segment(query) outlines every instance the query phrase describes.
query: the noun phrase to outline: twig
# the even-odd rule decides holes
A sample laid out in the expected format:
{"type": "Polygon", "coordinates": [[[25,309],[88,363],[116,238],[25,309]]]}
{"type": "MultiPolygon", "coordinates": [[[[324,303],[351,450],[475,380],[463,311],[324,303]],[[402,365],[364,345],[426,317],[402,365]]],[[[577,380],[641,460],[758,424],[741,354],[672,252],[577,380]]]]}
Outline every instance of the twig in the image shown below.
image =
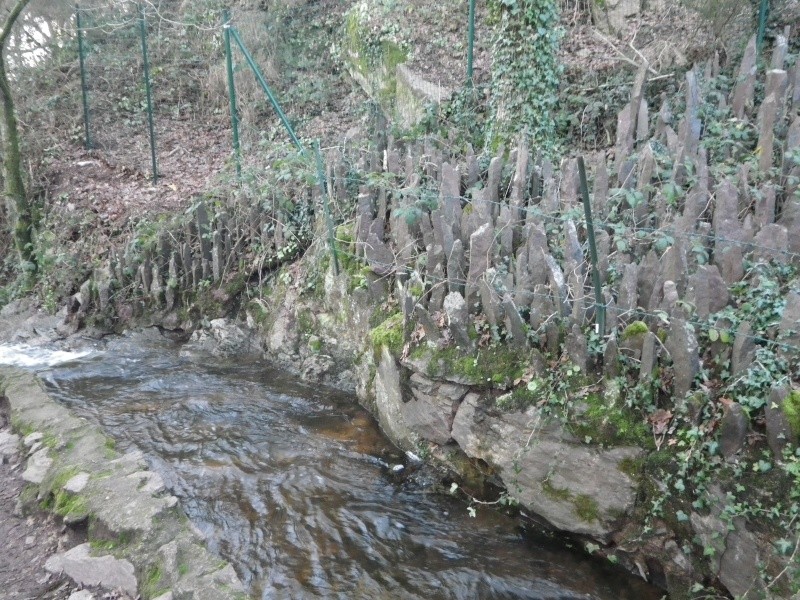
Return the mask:
{"type": "MultiPolygon", "coordinates": [[[[619,55],[619,59],[637,68],[640,68],[640,64],[630,58],[608,39],[595,29],[593,29],[593,34],[603,41],[613,49],[619,55]]],[[[654,75],[659,75],[656,71],[650,67],[648,61],[642,57],[646,66],[647,64],[647,70],[654,75]]],[[[634,49],[639,56],[643,56],[638,51],[634,49]]]]}

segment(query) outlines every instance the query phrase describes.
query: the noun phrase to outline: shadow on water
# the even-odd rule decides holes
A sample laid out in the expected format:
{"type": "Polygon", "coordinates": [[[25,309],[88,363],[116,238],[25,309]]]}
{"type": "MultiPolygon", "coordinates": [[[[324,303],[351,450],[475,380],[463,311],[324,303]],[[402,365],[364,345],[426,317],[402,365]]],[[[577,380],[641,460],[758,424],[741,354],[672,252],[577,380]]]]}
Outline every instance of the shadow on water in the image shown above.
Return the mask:
{"type": "Polygon", "coordinates": [[[139,447],[179,500],[189,517],[206,537],[210,549],[231,562],[256,598],[427,599],[557,599],[646,600],[660,598],[662,594],[637,579],[608,571],[596,562],[547,542],[521,535],[515,521],[490,510],[479,510],[476,518],[470,518],[464,505],[447,496],[435,495],[396,481],[387,473],[387,465],[402,460],[402,455],[386,440],[370,416],[349,396],[301,383],[260,363],[223,362],[216,358],[189,355],[178,348],[134,338],[111,341],[106,349],[48,369],[43,374],[54,394],[77,413],[99,423],[121,448],[139,447]]]}

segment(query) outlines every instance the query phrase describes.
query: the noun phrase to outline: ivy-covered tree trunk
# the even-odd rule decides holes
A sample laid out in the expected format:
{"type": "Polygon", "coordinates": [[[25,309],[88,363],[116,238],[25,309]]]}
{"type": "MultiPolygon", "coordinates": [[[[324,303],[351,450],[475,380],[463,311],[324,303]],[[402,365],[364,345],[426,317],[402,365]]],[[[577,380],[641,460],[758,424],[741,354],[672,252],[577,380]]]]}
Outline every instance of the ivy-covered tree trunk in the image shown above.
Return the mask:
{"type": "Polygon", "coordinates": [[[526,134],[533,145],[546,152],[551,152],[556,146],[555,122],[560,72],[557,56],[560,33],[558,18],[559,0],[489,0],[494,19],[490,133],[487,139],[493,149],[503,143],[512,141],[521,134],[526,134]]]}
{"type": "Polygon", "coordinates": [[[18,0],[9,13],[0,32],[0,93],[2,100],[4,135],[4,150],[3,163],[5,179],[4,191],[6,202],[6,211],[12,223],[14,244],[20,259],[28,269],[34,269],[32,246],[32,211],[26,195],[23,172],[16,109],[11,92],[11,86],[6,65],[6,44],[15,23],[30,0],[18,0]]]}

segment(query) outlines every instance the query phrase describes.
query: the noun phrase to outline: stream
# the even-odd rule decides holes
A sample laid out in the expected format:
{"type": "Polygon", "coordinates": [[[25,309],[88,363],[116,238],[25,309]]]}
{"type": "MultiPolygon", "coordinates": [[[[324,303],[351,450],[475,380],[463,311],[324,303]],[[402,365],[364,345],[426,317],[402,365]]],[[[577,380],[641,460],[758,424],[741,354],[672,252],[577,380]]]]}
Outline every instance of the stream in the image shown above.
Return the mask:
{"type": "Polygon", "coordinates": [[[210,550],[232,563],[253,598],[432,599],[542,599],[655,600],[663,594],[638,579],[620,573],[548,539],[521,532],[516,520],[484,507],[471,518],[463,499],[431,493],[413,477],[398,476],[399,464],[406,464],[400,475],[413,469],[408,459],[385,438],[370,415],[349,395],[303,383],[260,362],[244,360],[226,361],[145,336],[111,339],[87,352],[57,355],[32,348],[0,346],[0,362],[38,370],[54,396],[77,414],[99,424],[121,450],[139,448],[206,539],[210,550]]]}

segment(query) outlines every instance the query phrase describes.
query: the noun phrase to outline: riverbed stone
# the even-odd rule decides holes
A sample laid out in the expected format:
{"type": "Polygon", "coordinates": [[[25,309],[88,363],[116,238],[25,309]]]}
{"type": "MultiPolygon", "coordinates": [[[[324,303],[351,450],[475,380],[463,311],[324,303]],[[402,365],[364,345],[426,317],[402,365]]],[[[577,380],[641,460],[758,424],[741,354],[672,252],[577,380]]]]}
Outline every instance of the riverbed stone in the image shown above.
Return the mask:
{"type": "Polygon", "coordinates": [[[442,445],[451,441],[451,427],[458,406],[461,400],[467,392],[469,388],[465,386],[447,382],[434,381],[418,373],[413,373],[409,379],[409,383],[413,399],[402,404],[402,414],[406,425],[423,439],[442,445]]]}
{"type": "Polygon", "coordinates": [[[11,461],[12,458],[18,454],[20,439],[18,435],[5,431],[0,431],[0,464],[5,464],[11,461]]]}
{"type": "Polygon", "coordinates": [[[74,494],[80,493],[86,486],[88,484],[90,475],[85,471],[77,474],[66,482],[63,487],[64,491],[74,494]]]}
{"type": "Polygon", "coordinates": [[[121,589],[134,598],[137,594],[137,582],[134,571],[134,567],[129,561],[117,559],[112,556],[91,556],[89,543],[84,543],[64,553],[55,555],[46,561],[45,568],[48,572],[55,574],[63,572],[79,584],[90,586],[97,585],[109,589],[121,589]]]}
{"type": "Polygon", "coordinates": [[[460,405],[453,423],[452,436],[469,457],[483,460],[493,467],[521,504],[558,529],[606,541],[617,529],[621,516],[629,513],[634,506],[637,484],[619,468],[622,461],[634,460],[642,455],[641,449],[630,447],[602,449],[578,443],[558,422],[550,421],[537,407],[529,407],[526,411],[509,413],[497,411],[476,394],[469,394],[460,405]]]}
{"type": "Polygon", "coordinates": [[[48,456],[48,448],[45,447],[38,450],[32,454],[28,460],[27,466],[22,476],[25,481],[35,484],[39,484],[43,482],[46,475],[54,460],[48,456]]]}

